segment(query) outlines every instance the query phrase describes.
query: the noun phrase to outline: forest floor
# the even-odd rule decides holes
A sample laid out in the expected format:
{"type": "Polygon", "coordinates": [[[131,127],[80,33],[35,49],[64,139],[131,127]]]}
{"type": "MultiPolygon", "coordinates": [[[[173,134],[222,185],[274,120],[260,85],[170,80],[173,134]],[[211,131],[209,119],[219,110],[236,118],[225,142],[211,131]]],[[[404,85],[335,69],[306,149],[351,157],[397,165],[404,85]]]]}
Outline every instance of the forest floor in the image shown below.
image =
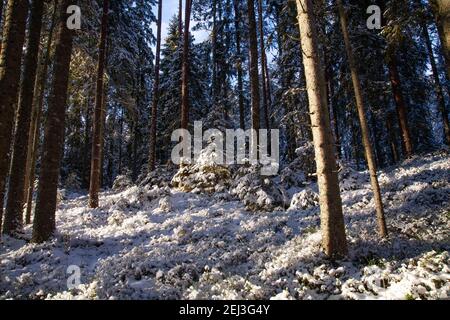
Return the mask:
{"type": "Polygon", "coordinates": [[[22,240],[3,237],[0,247],[0,299],[19,298],[30,299],[448,299],[450,294],[450,157],[437,153],[405,161],[400,166],[388,168],[380,173],[380,179],[390,235],[390,240],[380,240],[377,235],[374,208],[367,172],[359,172],[356,185],[342,192],[350,255],[345,261],[329,262],[320,251],[319,210],[317,205],[305,210],[288,209],[265,213],[248,212],[240,201],[221,195],[205,195],[133,186],[121,192],[107,191],[101,194],[100,207],[94,210],[87,208],[87,195],[69,193],[59,205],[57,216],[57,235],[53,241],[39,245],[28,243],[32,227],[26,227],[22,240]],[[67,267],[74,264],[80,267],[81,285],[76,289],[67,289],[67,267]]]}

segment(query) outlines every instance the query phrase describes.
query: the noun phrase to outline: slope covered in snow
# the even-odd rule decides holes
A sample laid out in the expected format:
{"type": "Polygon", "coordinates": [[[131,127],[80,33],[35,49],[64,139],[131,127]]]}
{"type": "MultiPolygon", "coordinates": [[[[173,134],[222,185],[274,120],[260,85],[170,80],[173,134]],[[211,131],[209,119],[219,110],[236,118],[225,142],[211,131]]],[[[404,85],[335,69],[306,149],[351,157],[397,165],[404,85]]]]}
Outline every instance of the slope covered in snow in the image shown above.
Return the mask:
{"type": "Polygon", "coordinates": [[[271,212],[250,212],[239,198],[226,191],[209,194],[186,193],[165,187],[134,186],[123,191],[108,191],[101,194],[100,209],[87,209],[87,196],[70,194],[60,203],[57,215],[57,235],[53,241],[39,245],[27,243],[32,230],[28,226],[21,240],[3,237],[0,247],[0,298],[67,299],[433,299],[450,297],[450,227],[450,160],[448,155],[435,154],[409,160],[398,167],[387,169],[379,174],[385,203],[390,240],[382,241],[377,237],[374,206],[367,174],[344,168],[341,173],[341,185],[350,254],[345,261],[329,262],[320,251],[319,210],[316,199],[316,186],[312,184],[283,191],[283,195],[293,200],[271,212]],[[67,268],[71,265],[80,266],[81,284],[76,290],[67,288],[67,268]]]}

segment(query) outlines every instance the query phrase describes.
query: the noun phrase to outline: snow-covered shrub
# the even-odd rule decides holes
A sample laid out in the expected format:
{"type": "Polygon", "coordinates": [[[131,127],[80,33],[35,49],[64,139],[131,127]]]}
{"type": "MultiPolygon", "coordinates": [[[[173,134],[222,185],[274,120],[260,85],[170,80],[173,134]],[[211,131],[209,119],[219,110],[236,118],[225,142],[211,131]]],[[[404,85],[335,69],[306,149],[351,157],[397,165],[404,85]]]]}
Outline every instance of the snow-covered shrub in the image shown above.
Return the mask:
{"type": "Polygon", "coordinates": [[[365,184],[369,183],[369,177],[367,172],[360,172],[354,169],[351,165],[352,164],[340,162],[338,165],[339,167],[339,176],[340,186],[341,192],[346,191],[362,189],[365,184]]]}
{"type": "Polygon", "coordinates": [[[313,191],[309,189],[305,189],[298,193],[293,196],[289,209],[290,210],[304,210],[309,209],[315,207],[319,205],[319,195],[313,191]]]}
{"type": "Polygon", "coordinates": [[[303,171],[306,175],[310,175],[315,174],[316,170],[315,157],[315,152],[313,142],[306,140],[302,142],[300,147],[296,149],[297,159],[293,163],[297,161],[297,165],[295,167],[296,171],[303,171]]]}
{"type": "Polygon", "coordinates": [[[151,186],[166,187],[170,186],[173,177],[175,173],[177,167],[174,165],[169,165],[165,166],[159,166],[154,170],[138,180],[138,186],[151,186]]]}
{"type": "Polygon", "coordinates": [[[65,180],[65,182],[64,186],[69,190],[80,190],[81,188],[81,180],[77,174],[73,172],[69,174],[65,180]]]}
{"type": "Polygon", "coordinates": [[[122,191],[132,186],[133,185],[132,180],[129,174],[124,174],[122,175],[118,175],[114,181],[113,184],[112,189],[115,191],[122,191]]]}
{"type": "Polygon", "coordinates": [[[259,172],[259,168],[254,166],[253,167],[245,166],[238,170],[233,178],[233,183],[230,192],[233,195],[238,197],[244,204],[247,210],[252,211],[272,211],[279,207],[286,207],[288,202],[286,194],[283,188],[279,186],[271,179],[260,175],[259,172]]]}
{"type": "Polygon", "coordinates": [[[108,225],[115,225],[119,226],[123,224],[124,220],[126,219],[126,215],[121,211],[115,210],[107,219],[108,225]]]}
{"type": "Polygon", "coordinates": [[[208,147],[202,150],[198,160],[192,165],[182,165],[172,180],[172,186],[184,192],[203,193],[208,193],[221,192],[227,189],[231,182],[231,171],[225,166],[216,164],[215,158],[216,160],[217,153],[212,143],[208,147]]]}

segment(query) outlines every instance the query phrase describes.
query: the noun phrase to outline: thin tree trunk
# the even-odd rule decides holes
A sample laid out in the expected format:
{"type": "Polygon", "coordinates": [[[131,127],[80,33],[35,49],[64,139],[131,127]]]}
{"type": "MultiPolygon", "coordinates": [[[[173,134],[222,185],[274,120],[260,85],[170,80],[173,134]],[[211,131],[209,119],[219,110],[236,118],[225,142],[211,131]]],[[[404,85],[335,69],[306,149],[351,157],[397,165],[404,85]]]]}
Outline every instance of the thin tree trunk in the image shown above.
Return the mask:
{"type": "Polygon", "coordinates": [[[267,83],[266,72],[266,58],[265,51],[264,36],[263,19],[262,0],[257,0],[258,16],[258,23],[259,37],[260,47],[261,61],[262,97],[264,116],[264,124],[266,129],[270,128],[269,118],[268,103],[267,83]]]}
{"type": "Polygon", "coordinates": [[[342,201],[340,195],[338,176],[334,148],[326,99],[326,95],[323,71],[322,65],[318,48],[316,27],[312,0],[296,0],[301,41],[303,59],[311,119],[316,158],[318,183],[320,195],[321,220],[322,236],[322,245],[327,255],[333,258],[347,255],[347,246],[342,208],[342,201]]]}
{"type": "Polygon", "coordinates": [[[393,114],[389,113],[386,118],[386,125],[388,133],[390,147],[394,163],[395,164],[399,162],[399,154],[396,141],[396,137],[393,126],[393,114]]]}
{"type": "Polygon", "coordinates": [[[34,187],[36,163],[37,159],[39,144],[39,137],[41,125],[41,117],[47,80],[47,72],[50,62],[51,50],[54,28],[55,28],[57,9],[57,0],[55,0],[54,5],[51,23],[47,40],[46,52],[41,51],[38,60],[38,67],[37,74],[34,86],[34,93],[32,110],[32,119],[29,133],[30,139],[28,146],[25,183],[24,185],[25,189],[24,191],[26,202],[25,224],[31,224],[31,216],[34,187]]]}
{"type": "MultiPolygon", "coordinates": [[[[102,105],[101,111],[102,135],[100,141],[101,145],[100,146],[100,187],[104,187],[104,155],[105,135],[106,119],[108,110],[108,87],[109,83],[107,79],[105,79],[103,84],[102,105]]],[[[108,40],[108,35],[107,38],[107,46],[105,50],[105,78],[108,71],[109,55],[110,49],[110,44],[108,40]]]]}
{"type": "Polygon", "coordinates": [[[370,133],[365,113],[365,108],[359,75],[357,71],[357,66],[355,60],[348,30],[348,26],[346,14],[341,0],[337,0],[338,7],[342,31],[350,69],[353,84],[356,103],[362,135],[362,141],[365,152],[366,159],[369,170],[370,178],[374,197],[378,226],[378,230],[381,237],[387,237],[387,231],[383,206],[381,193],[377,175],[377,170],[371,143],[370,140],[370,133]]]}
{"type": "Polygon", "coordinates": [[[185,7],[185,18],[183,40],[183,47],[182,70],[182,78],[181,101],[181,129],[188,129],[189,119],[189,35],[191,11],[192,4],[192,0],[186,0],[185,7]]]}
{"type": "Polygon", "coordinates": [[[250,76],[251,98],[252,128],[255,132],[256,136],[252,137],[252,148],[258,152],[258,144],[259,146],[258,137],[258,131],[260,128],[260,92],[258,68],[258,46],[256,20],[255,15],[254,0],[247,0],[248,19],[249,23],[248,29],[249,37],[249,70],[250,76]]]}
{"type": "Polygon", "coordinates": [[[70,0],[64,0],[60,2],[55,49],[55,57],[52,87],[49,99],[43,147],[41,167],[33,228],[32,241],[38,243],[48,240],[54,232],[56,227],[55,218],[57,191],[60,167],[64,140],[64,126],[70,65],[72,49],[72,41],[74,32],[66,27],[66,22],[69,16],[66,12],[68,5],[75,2],[70,0]]]}
{"type": "Polygon", "coordinates": [[[427,26],[424,22],[422,27],[425,40],[427,48],[432,69],[435,87],[435,91],[437,96],[438,108],[441,113],[444,131],[444,138],[446,143],[450,146],[450,128],[448,115],[446,109],[446,105],[443,91],[436,62],[434,57],[434,53],[431,40],[429,34],[427,26]]]}
{"type": "Polygon", "coordinates": [[[97,208],[99,204],[98,194],[100,186],[101,148],[103,136],[102,109],[102,102],[104,86],[104,75],[106,52],[106,46],[108,23],[109,0],[103,0],[103,9],[99,47],[96,92],[95,107],[93,121],[93,138],[92,145],[91,168],[90,180],[89,203],[90,208],[97,208]]]}
{"type": "Polygon", "coordinates": [[[212,91],[211,93],[213,106],[217,103],[218,86],[217,71],[217,15],[217,0],[213,0],[212,5],[212,10],[213,22],[211,38],[212,64],[212,85],[211,87],[212,91]]]}
{"type": "Polygon", "coordinates": [[[407,114],[407,109],[405,101],[403,96],[400,78],[398,71],[396,58],[394,52],[388,59],[388,65],[391,83],[398,116],[399,123],[402,135],[403,146],[405,155],[408,158],[412,156],[413,150],[412,142],[408,123],[407,114]]]}
{"type": "Polygon", "coordinates": [[[151,172],[155,170],[156,158],[156,139],[157,119],[158,111],[159,95],[160,73],[160,62],[161,40],[162,18],[162,0],[159,0],[158,7],[158,16],[157,37],[156,52],[155,73],[155,77],[153,90],[152,113],[151,117],[150,138],[148,172],[151,172]]]}
{"type": "Polygon", "coordinates": [[[25,183],[27,156],[32,108],[32,104],[33,100],[40,40],[44,7],[44,2],[41,0],[33,0],[31,8],[31,15],[29,27],[27,47],[24,63],[24,75],[21,81],[19,99],[19,106],[17,112],[17,120],[12,157],[8,194],[4,221],[3,232],[11,235],[17,232],[22,228],[23,222],[24,187],[25,183]]]}
{"type": "Polygon", "coordinates": [[[6,184],[10,161],[11,140],[14,122],[15,111],[17,107],[19,86],[21,67],[21,60],[25,35],[26,22],[28,13],[28,0],[9,0],[7,5],[4,25],[3,30],[2,47],[0,59],[0,112],[1,116],[0,127],[0,227],[2,223],[3,208],[6,184]]]}
{"type": "Polygon", "coordinates": [[[233,0],[234,11],[235,13],[235,17],[234,24],[235,22],[236,51],[237,59],[236,63],[237,71],[237,81],[239,112],[240,128],[244,130],[245,128],[244,99],[243,90],[243,75],[242,64],[243,62],[241,50],[241,38],[240,29],[241,13],[239,7],[239,0],[233,0]]]}
{"type": "Polygon", "coordinates": [[[433,10],[439,35],[444,57],[446,65],[447,74],[447,78],[450,82],[450,1],[446,0],[431,0],[430,2],[433,10]]]}

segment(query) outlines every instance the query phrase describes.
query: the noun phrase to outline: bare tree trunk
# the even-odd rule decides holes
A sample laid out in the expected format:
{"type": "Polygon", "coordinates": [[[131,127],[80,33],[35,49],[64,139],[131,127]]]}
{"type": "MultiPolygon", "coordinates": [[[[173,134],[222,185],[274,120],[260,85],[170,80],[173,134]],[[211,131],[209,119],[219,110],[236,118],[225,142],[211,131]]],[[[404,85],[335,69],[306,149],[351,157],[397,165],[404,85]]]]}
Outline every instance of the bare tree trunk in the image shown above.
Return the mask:
{"type": "Polygon", "coordinates": [[[450,82],[450,1],[446,0],[431,0],[430,2],[434,13],[441,43],[447,69],[447,78],[450,82]]]}
{"type": "Polygon", "coordinates": [[[54,232],[56,227],[55,218],[57,190],[64,139],[64,127],[70,64],[72,49],[72,41],[74,32],[66,27],[66,22],[69,16],[66,12],[68,5],[75,2],[70,0],[64,0],[60,2],[55,49],[55,60],[54,65],[52,87],[49,99],[43,147],[42,158],[35,214],[33,225],[33,230],[32,241],[38,243],[48,240],[54,232]]]}
{"type": "Polygon", "coordinates": [[[318,182],[320,198],[322,238],[322,244],[326,254],[331,258],[345,256],[347,253],[347,245],[340,193],[336,161],[327,105],[323,70],[318,49],[317,34],[312,0],[296,0],[301,40],[303,60],[311,118],[311,123],[315,148],[318,182]]]}
{"type": "Polygon", "coordinates": [[[405,101],[403,96],[400,79],[398,71],[396,58],[394,52],[388,59],[388,65],[390,77],[390,81],[392,86],[394,98],[396,105],[399,123],[402,135],[403,146],[405,155],[408,158],[412,156],[413,150],[412,142],[408,123],[407,114],[407,109],[405,101]]]}
{"type": "Polygon", "coordinates": [[[435,60],[433,48],[431,40],[429,34],[427,26],[424,22],[422,27],[431,65],[434,80],[436,96],[437,96],[438,108],[441,113],[444,131],[444,138],[447,145],[450,145],[450,128],[448,116],[446,109],[446,105],[443,91],[436,62],[435,60]]]}
{"type": "Polygon", "coordinates": [[[106,46],[108,23],[109,0],[103,0],[103,9],[99,47],[96,92],[95,108],[93,122],[93,132],[92,151],[91,166],[89,200],[89,206],[92,208],[97,208],[99,204],[98,194],[100,186],[101,148],[103,136],[102,109],[102,102],[104,86],[104,75],[106,52],[106,46]]]}
{"type": "Polygon", "coordinates": [[[267,65],[265,51],[264,36],[263,17],[262,0],[257,0],[258,14],[258,25],[259,33],[260,51],[261,57],[262,91],[262,97],[264,116],[264,124],[266,129],[270,128],[269,116],[268,105],[267,80],[266,75],[266,63],[267,65]]]}
{"type": "Polygon", "coordinates": [[[394,132],[393,123],[393,114],[389,113],[386,118],[386,125],[388,133],[389,141],[392,154],[394,163],[395,164],[399,162],[399,154],[396,141],[396,136],[394,132]]]}
{"type": "Polygon", "coordinates": [[[158,108],[159,99],[160,69],[160,62],[161,40],[162,18],[162,0],[158,0],[158,15],[157,38],[156,52],[155,73],[155,77],[153,90],[152,113],[151,118],[149,155],[148,172],[151,172],[155,170],[156,156],[156,136],[158,108]]]}
{"type": "Polygon", "coordinates": [[[0,112],[1,116],[0,127],[0,227],[2,223],[3,208],[6,184],[10,161],[11,141],[15,112],[17,105],[21,66],[21,60],[25,35],[26,22],[28,13],[28,0],[9,0],[7,6],[3,30],[2,47],[0,59],[0,112]]]}
{"type": "Polygon", "coordinates": [[[55,28],[57,9],[57,0],[55,0],[54,5],[51,25],[49,31],[45,53],[41,50],[38,60],[38,67],[37,74],[34,86],[34,93],[32,110],[32,119],[29,133],[30,137],[27,154],[26,174],[24,188],[25,188],[24,193],[26,201],[26,206],[25,223],[30,225],[31,221],[32,202],[34,189],[36,163],[39,145],[39,137],[41,125],[41,117],[47,80],[47,72],[50,62],[51,50],[54,28],[55,28]]]}
{"type": "Polygon", "coordinates": [[[181,129],[188,129],[189,119],[189,35],[191,11],[192,4],[192,0],[186,0],[185,7],[185,18],[183,40],[183,47],[182,70],[182,79],[181,102],[181,129]]]}
{"type": "Polygon", "coordinates": [[[256,136],[252,138],[252,143],[254,149],[258,150],[259,141],[258,143],[258,131],[260,128],[260,93],[258,67],[258,43],[256,29],[257,31],[254,5],[254,0],[247,0],[248,19],[249,23],[248,29],[249,37],[249,69],[250,77],[251,97],[252,129],[256,131],[256,136]]]}
{"type": "Polygon", "coordinates": [[[377,175],[377,170],[371,143],[370,140],[370,133],[365,113],[365,108],[359,75],[357,71],[357,67],[354,56],[348,30],[348,24],[346,14],[341,0],[337,0],[338,7],[342,31],[346,50],[353,83],[354,91],[362,136],[362,140],[370,176],[371,183],[374,197],[379,233],[381,237],[387,237],[387,231],[383,206],[381,193],[377,175]]]}
{"type": "Polygon", "coordinates": [[[17,119],[10,174],[10,178],[3,230],[4,233],[12,235],[19,231],[23,225],[24,184],[25,182],[28,145],[33,100],[40,40],[41,34],[44,5],[43,0],[33,0],[31,8],[31,15],[29,27],[27,47],[24,63],[24,75],[21,81],[19,97],[19,104],[17,112],[17,119]]]}
{"type": "Polygon", "coordinates": [[[239,0],[233,0],[233,4],[235,13],[235,19],[234,24],[235,22],[236,42],[236,48],[237,62],[236,60],[237,68],[237,76],[238,96],[239,110],[240,128],[244,130],[245,128],[244,100],[243,89],[243,75],[242,64],[243,62],[241,50],[241,36],[240,31],[241,23],[240,25],[241,17],[241,13],[239,7],[239,0]]]}

